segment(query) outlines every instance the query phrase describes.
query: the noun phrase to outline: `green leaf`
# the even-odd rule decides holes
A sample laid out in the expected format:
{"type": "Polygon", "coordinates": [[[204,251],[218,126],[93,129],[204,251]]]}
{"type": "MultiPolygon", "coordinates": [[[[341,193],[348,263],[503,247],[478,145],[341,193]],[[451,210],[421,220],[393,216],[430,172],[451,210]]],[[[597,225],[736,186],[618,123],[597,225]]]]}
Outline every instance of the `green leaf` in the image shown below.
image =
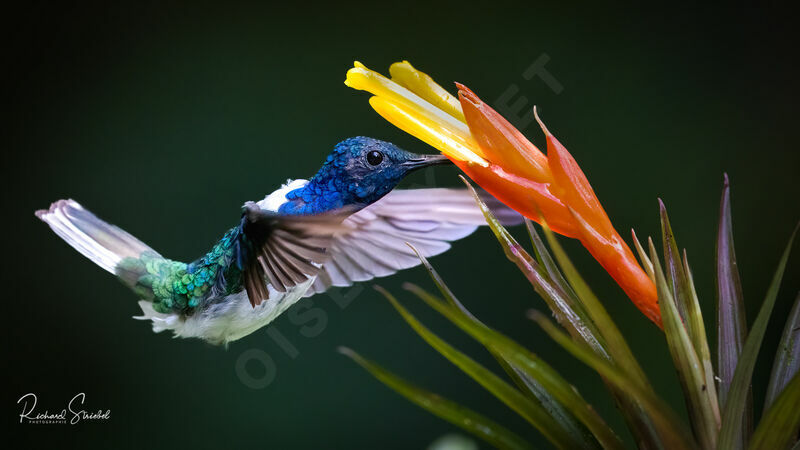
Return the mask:
{"type": "MultiPolygon", "coordinates": [[[[747,333],[743,296],[735,254],[732,227],[730,200],[730,188],[727,174],[724,174],[724,185],[720,207],[720,213],[716,249],[716,263],[718,304],[717,317],[718,335],[717,356],[718,360],[717,369],[719,380],[719,396],[720,404],[723,409],[727,401],[728,393],[747,333]]],[[[748,410],[752,409],[752,400],[748,400],[748,410]]]]}
{"type": "Polygon", "coordinates": [[[496,375],[463,353],[455,349],[425,327],[412,315],[387,291],[379,286],[374,287],[385,296],[410,326],[432,347],[476,381],[500,400],[539,430],[547,439],[557,447],[565,449],[574,448],[595,448],[589,443],[578,441],[579,436],[572,436],[551,417],[541,405],[532,401],[496,375]]]}
{"type": "MultiPolygon", "coordinates": [[[[621,368],[627,375],[652,393],[652,388],[641,367],[633,355],[626,341],[602,304],[593,293],[577,271],[546,222],[542,219],[541,226],[553,253],[568,281],[573,288],[590,318],[596,325],[606,343],[606,347],[610,355],[610,360],[615,365],[621,368]]],[[[629,394],[625,389],[620,389],[617,385],[611,384],[614,396],[624,417],[636,439],[641,447],[650,448],[655,446],[658,438],[653,432],[655,426],[642,408],[629,394]]]]}
{"type": "Polygon", "coordinates": [[[706,386],[710,386],[709,395],[712,403],[716,411],[717,421],[717,425],[719,428],[720,415],[717,391],[714,387],[716,386],[716,381],[704,324],[694,283],[693,274],[689,265],[686,251],[684,249],[683,254],[683,261],[684,273],[686,274],[687,290],[691,297],[689,303],[691,310],[690,316],[696,317],[698,320],[691,322],[695,327],[696,333],[695,335],[699,337],[698,341],[694,342],[697,353],[704,370],[705,380],[706,386]]]}
{"type": "MultiPolygon", "coordinates": [[[[666,279],[679,313],[682,320],[688,322],[688,307],[687,303],[689,295],[686,291],[685,275],[680,260],[680,254],[677,245],[663,201],[659,197],[658,201],[659,205],[660,219],[662,230],[662,237],[665,265],[666,279]]],[[[691,327],[688,331],[692,339],[694,340],[691,327]]]]}
{"type": "Polygon", "coordinates": [[[715,429],[719,429],[720,415],[710,351],[707,339],[704,321],[685,250],[681,259],[664,203],[659,199],[662,234],[662,239],[665,255],[665,268],[668,284],[671,289],[672,297],[683,320],[684,325],[700,364],[700,371],[706,387],[704,405],[711,409],[705,409],[703,413],[714,419],[715,429]]]}
{"type": "Polygon", "coordinates": [[[586,426],[579,421],[575,416],[556,399],[537,381],[528,375],[522,370],[515,367],[498,352],[488,347],[488,350],[507,374],[517,386],[519,390],[533,400],[540,403],[543,408],[563,427],[566,432],[573,436],[579,437],[580,440],[585,442],[589,445],[594,445],[596,440],[586,426]]]}
{"type": "MultiPolygon", "coordinates": [[[[729,181],[727,174],[724,174],[724,184],[720,207],[720,215],[716,247],[717,311],[717,364],[720,408],[724,408],[727,401],[728,393],[747,333],[743,295],[734,248],[731,214],[729,181]]],[[[735,445],[732,450],[742,449],[752,432],[753,422],[752,388],[748,385],[742,421],[736,432],[735,445]]]]}
{"type": "Polygon", "coordinates": [[[797,437],[800,426],[800,381],[800,375],[795,374],[780,394],[776,398],[773,405],[768,409],[755,431],[749,446],[749,450],[761,450],[786,449],[797,437]]]}
{"type": "Polygon", "coordinates": [[[669,313],[676,313],[670,327],[671,333],[666,336],[674,363],[678,371],[693,428],[700,439],[702,447],[712,449],[715,445],[720,424],[720,413],[710,352],[703,318],[685,250],[681,259],[677,244],[664,203],[659,198],[659,204],[664,254],[664,272],[660,266],[654,247],[650,245],[651,257],[657,282],[659,301],[663,317],[665,309],[669,309],[669,313]],[[664,284],[659,284],[659,275],[663,280],[664,284]]]}
{"type": "Polygon", "coordinates": [[[655,276],[653,270],[653,265],[648,256],[646,252],[642,246],[634,230],[632,228],[631,232],[633,241],[635,245],[636,250],[640,260],[648,276],[655,285],[655,276]]]}
{"type": "MultiPolygon", "coordinates": [[[[537,260],[534,260],[493,215],[491,211],[485,204],[470,183],[464,179],[467,186],[471,191],[477,203],[484,215],[490,228],[501,245],[508,259],[514,263],[530,282],[534,289],[547,304],[560,324],[565,327],[572,336],[585,342],[598,352],[606,356],[605,344],[597,328],[590,318],[572,290],[563,278],[532,226],[528,228],[537,253],[537,260]]],[[[442,288],[440,279],[433,278],[445,296],[447,288],[442,288]]],[[[423,263],[428,267],[423,257],[417,252],[423,263]]]]}
{"type": "Polygon", "coordinates": [[[383,383],[413,403],[485,441],[493,447],[512,450],[532,448],[530,444],[514,433],[493,421],[469,409],[436,394],[418,387],[395,375],[371,361],[367,360],[348,348],[340,347],[338,351],[349,357],[383,383]]]}
{"type": "Polygon", "coordinates": [[[570,384],[559,374],[543,360],[511,339],[474,320],[458,308],[441,301],[417,286],[405,282],[406,288],[417,295],[430,306],[489,349],[498,353],[514,367],[519,369],[535,380],[586,426],[605,448],[621,448],[621,443],[616,435],[605,423],[596,412],[580,395],[575,387],[570,384]]]}
{"type": "Polygon", "coordinates": [[[732,448],[736,445],[748,395],[753,371],[761,344],[780,286],[792,245],[798,228],[795,227],[781,258],[762,305],[743,348],[731,383],[727,401],[723,409],[719,443],[719,448],[726,449],[732,448]]]}
{"type": "Polygon", "coordinates": [[[543,223],[542,227],[549,244],[568,281],[575,291],[590,317],[597,327],[601,335],[606,340],[606,347],[611,355],[612,361],[618,365],[641,385],[652,390],[642,369],[633,355],[627,343],[605,308],[580,275],[557,240],[553,232],[543,223]]]}
{"type": "Polygon", "coordinates": [[[674,299],[660,263],[653,242],[649,239],[649,248],[654,267],[658,297],[664,330],[670,352],[679,377],[686,401],[692,427],[698,437],[702,448],[710,450],[715,449],[720,417],[715,395],[712,401],[711,392],[715,389],[713,384],[706,384],[703,366],[692,344],[691,338],[682,321],[674,299]]]}
{"type": "MultiPolygon", "coordinates": [[[[461,177],[464,182],[472,192],[488,223],[504,250],[507,257],[516,264],[551,310],[558,321],[573,337],[586,343],[599,355],[608,359],[612,358],[606,348],[607,344],[577,295],[561,273],[530,220],[526,219],[526,225],[534,248],[535,260],[524,250],[504,227],[495,218],[467,180],[461,177]]],[[[629,422],[639,442],[653,442],[652,434],[648,432],[652,427],[641,414],[637,406],[629,404],[623,393],[615,392],[613,388],[609,387],[625,418],[629,422]]],[[[438,285],[441,280],[433,279],[438,285]]],[[[440,290],[444,291],[440,285],[440,290]]]]}
{"type": "MultiPolygon", "coordinates": [[[[578,299],[577,295],[562,274],[536,230],[533,222],[525,217],[526,228],[534,248],[534,253],[539,264],[544,268],[550,279],[562,289],[566,293],[569,298],[578,299]]],[[[576,301],[574,306],[583,310],[583,305],[576,301]]]]}
{"type": "Polygon", "coordinates": [[[549,336],[574,356],[592,368],[619,389],[627,392],[640,404],[651,419],[661,440],[663,448],[670,449],[689,449],[698,448],[691,438],[691,434],[684,428],[671,408],[654,394],[651,390],[641,384],[636,380],[630,378],[627,373],[594,354],[589,348],[572,340],[543,315],[537,311],[531,311],[530,316],[532,320],[536,321],[549,336]]]}
{"type": "Polygon", "coordinates": [[[798,372],[798,367],[800,367],[800,294],[799,292],[791,312],[784,328],[783,334],[776,354],[765,402],[764,409],[765,412],[772,404],[775,398],[784,388],[784,387],[798,372]]]}
{"type": "MultiPolygon", "coordinates": [[[[593,440],[590,431],[566,408],[557,400],[537,381],[518,368],[514,367],[513,363],[507,360],[498,352],[490,347],[486,349],[494,356],[498,363],[522,392],[535,401],[540,403],[557,422],[570,434],[583,436],[583,440],[588,441],[593,440]]],[[[473,321],[478,325],[485,327],[485,325],[472,315],[454,295],[437,272],[423,255],[418,252],[416,248],[409,244],[410,248],[415,252],[446,300],[452,305],[457,308],[469,319],[473,321]]]]}

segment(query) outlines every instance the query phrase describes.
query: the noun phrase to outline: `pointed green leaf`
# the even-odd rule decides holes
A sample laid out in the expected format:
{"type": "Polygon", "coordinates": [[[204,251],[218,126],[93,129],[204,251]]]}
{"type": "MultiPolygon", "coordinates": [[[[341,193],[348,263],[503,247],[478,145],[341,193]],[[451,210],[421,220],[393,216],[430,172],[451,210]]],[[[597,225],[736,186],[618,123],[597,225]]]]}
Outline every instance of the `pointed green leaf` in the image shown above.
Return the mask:
{"type": "Polygon", "coordinates": [[[737,443],[738,432],[742,422],[754,368],[761,343],[767,327],[768,321],[775,303],[792,245],[797,232],[797,227],[795,227],[781,258],[762,305],[743,348],[731,383],[727,401],[722,412],[722,423],[719,440],[719,448],[726,449],[733,448],[737,443]]]}
{"type": "MultiPolygon", "coordinates": [[[[564,277],[530,221],[526,218],[526,225],[534,248],[535,260],[523,249],[501,224],[497,221],[469,183],[462,176],[462,180],[472,192],[490,227],[501,244],[507,257],[515,263],[546,303],[556,318],[574,338],[585,342],[599,355],[607,359],[611,358],[606,348],[607,344],[572,287],[564,277]]],[[[638,442],[652,443],[654,438],[651,432],[652,426],[641,412],[639,407],[630,403],[626,396],[608,385],[625,419],[629,424],[638,442]]]]}
{"type": "Polygon", "coordinates": [[[778,349],[776,353],[764,407],[765,412],[772,404],[777,395],[783,390],[785,386],[798,372],[798,367],[800,367],[800,294],[799,292],[786,324],[778,349]]]}
{"type": "Polygon", "coordinates": [[[785,449],[797,439],[800,421],[800,375],[795,374],[775,400],[773,404],[767,411],[755,431],[749,446],[749,450],[762,450],[785,449]]]}
{"type": "MultiPolygon", "coordinates": [[[[549,253],[528,220],[528,228],[536,253],[538,268],[525,253],[523,258],[515,259],[512,245],[505,246],[506,253],[512,261],[517,262],[523,272],[536,287],[537,283],[535,279],[537,273],[543,277],[549,276],[550,284],[561,288],[561,292],[566,294],[566,299],[553,298],[553,302],[548,302],[549,307],[574,337],[588,343],[598,355],[611,360],[610,351],[606,349],[608,345],[582,300],[556,267],[549,253]],[[559,315],[563,310],[568,317],[578,317],[575,322],[564,322],[559,315]],[[536,274],[529,270],[524,264],[532,265],[536,270],[536,274]],[[592,328],[582,329],[581,324],[592,328]],[[571,311],[575,316],[570,316],[571,311]]],[[[647,448],[655,446],[657,438],[653,433],[653,426],[641,407],[631,400],[625,392],[617,389],[606,382],[637,441],[643,447],[647,448]]],[[[487,208],[483,207],[485,216],[501,244],[510,243],[513,238],[498,224],[494,227],[491,215],[487,208]]],[[[625,354],[627,347],[626,343],[624,347],[611,345],[611,351],[616,351],[618,357],[625,354]]],[[[634,359],[630,366],[639,364],[634,359]]],[[[627,349],[628,358],[634,358],[627,349]]],[[[544,300],[548,301],[548,296],[543,295],[544,300]]],[[[546,225],[542,222],[543,227],[547,233],[546,225]]],[[[464,180],[465,184],[471,188],[470,184],[464,180]]],[[[547,238],[552,239],[552,233],[547,238]]],[[[639,373],[644,376],[639,367],[639,373]]]]}
{"type": "Polygon", "coordinates": [[[519,390],[533,400],[539,403],[564,429],[568,434],[578,437],[581,441],[594,444],[596,440],[590,431],[566,408],[557,400],[537,381],[528,375],[523,371],[515,367],[498,352],[490,348],[486,348],[498,362],[498,363],[517,386],[519,390]]]}
{"type": "Polygon", "coordinates": [[[686,251],[684,249],[683,254],[683,268],[686,275],[687,291],[690,296],[689,303],[690,311],[689,315],[696,319],[691,322],[695,329],[695,335],[698,339],[694,342],[696,352],[702,366],[709,397],[716,421],[717,430],[720,426],[721,416],[716,386],[716,381],[703,319],[694,283],[693,274],[689,265],[686,251]]]}
{"type": "Polygon", "coordinates": [[[376,285],[377,290],[385,296],[408,324],[430,345],[451,362],[467,374],[540,431],[549,441],[559,448],[593,448],[593,444],[578,441],[579,436],[572,436],[561,427],[559,423],[554,420],[541,405],[532,401],[496,375],[463,353],[448,344],[424,326],[412,315],[387,291],[376,285]]]}
{"type": "MultiPolygon", "coordinates": [[[[526,228],[534,248],[534,253],[537,260],[549,276],[552,281],[556,284],[566,293],[569,298],[577,299],[577,295],[562,274],[536,230],[533,222],[529,219],[525,218],[526,228]]],[[[583,310],[584,307],[579,302],[575,301],[575,307],[583,310]]],[[[583,312],[584,316],[587,313],[583,312]]]]}
{"type": "MultiPolygon", "coordinates": [[[[730,200],[730,188],[727,174],[724,174],[724,186],[720,206],[720,215],[716,247],[717,285],[717,367],[719,383],[719,403],[721,408],[725,407],[731,382],[747,335],[747,328],[741,284],[735,254],[732,227],[730,200]]],[[[748,385],[743,415],[732,450],[741,450],[752,433],[753,421],[752,388],[748,385]]]]}
{"type": "Polygon", "coordinates": [[[393,374],[380,366],[362,357],[348,348],[340,347],[339,351],[352,359],[380,381],[413,403],[485,441],[493,447],[512,450],[530,449],[531,445],[517,435],[493,421],[467,408],[433,393],[418,387],[393,374]]]}
{"type": "MultiPolygon", "coordinates": [[[[508,259],[514,263],[527,278],[535,290],[547,304],[560,324],[566,328],[573,337],[583,340],[598,352],[607,356],[602,337],[571,289],[561,275],[558,271],[546,250],[541,247],[536,248],[538,261],[533,259],[493,215],[490,209],[486,206],[470,183],[464,180],[484,215],[488,224],[503,248],[508,259]]],[[[528,228],[535,246],[538,236],[533,228],[528,228]]],[[[433,279],[438,285],[441,280],[433,279]]],[[[418,256],[426,263],[418,251],[418,256]]]]}
{"type": "MultiPolygon", "coordinates": [[[[626,341],[602,304],[593,293],[575,268],[546,222],[542,219],[541,223],[542,229],[555,257],[559,264],[567,280],[574,290],[590,318],[596,325],[606,343],[605,347],[611,356],[611,361],[646,389],[652,392],[652,388],[641,367],[633,355],[626,341]]],[[[629,396],[626,390],[620,389],[617,385],[611,384],[613,393],[621,411],[633,434],[641,447],[650,448],[655,446],[659,437],[653,434],[655,427],[650,418],[639,404],[629,396]]]]}
{"type": "Polygon", "coordinates": [[[662,231],[662,241],[665,255],[664,260],[664,267],[669,288],[673,299],[682,319],[685,330],[688,334],[695,353],[700,363],[699,369],[703,380],[703,384],[708,387],[703,396],[703,404],[705,408],[703,412],[705,419],[713,418],[715,430],[719,428],[720,416],[719,407],[711,358],[704,321],[699,303],[685,250],[681,258],[664,203],[659,199],[660,212],[662,231]]]}
{"type": "Polygon", "coordinates": [[[702,448],[710,450],[715,449],[719,422],[719,413],[715,396],[713,403],[710,394],[715,386],[706,384],[704,369],[693,346],[689,335],[681,319],[674,299],[659,261],[652,240],[649,240],[649,247],[655,275],[663,326],[669,349],[681,383],[690,418],[690,422],[702,448]]]}
{"type": "Polygon", "coordinates": [[[436,298],[417,286],[409,283],[404,283],[406,288],[417,295],[430,306],[468,334],[492,351],[497,352],[514,367],[522,371],[535,380],[576,417],[591,431],[604,448],[622,448],[619,439],[596,412],[580,395],[575,387],[570,384],[559,374],[543,360],[511,339],[492,329],[473,320],[466,314],[458,308],[450,305],[436,298]]]}
{"type": "Polygon", "coordinates": [[[542,221],[543,231],[555,257],[562,269],[568,281],[575,291],[590,317],[596,325],[606,342],[606,347],[611,355],[613,361],[632,377],[641,385],[652,389],[643,371],[631,351],[627,343],[605,308],[580,275],[548,226],[542,221]]]}
{"type": "MultiPolygon", "coordinates": [[[[537,381],[521,370],[515,367],[498,352],[490,347],[486,349],[492,354],[511,379],[525,395],[542,405],[555,420],[570,434],[583,436],[583,440],[588,441],[593,439],[588,429],[568,410],[557,400],[537,381]]],[[[460,310],[466,317],[477,325],[484,327],[486,326],[472,315],[455,296],[426,258],[421,254],[412,245],[408,244],[411,249],[415,252],[446,300],[452,305],[460,310]]]]}
{"type": "Polygon", "coordinates": [[[596,355],[585,346],[573,341],[543,315],[537,311],[531,311],[530,316],[532,320],[536,321],[549,336],[579,360],[591,367],[616,387],[629,393],[640,404],[651,419],[661,440],[662,447],[668,449],[688,449],[697,448],[691,437],[690,433],[684,428],[671,408],[659,398],[649,389],[630,377],[622,370],[596,355]]]}
{"type": "Polygon", "coordinates": [[[724,186],[720,206],[720,215],[716,248],[716,263],[718,304],[717,315],[718,338],[717,351],[717,374],[719,378],[719,397],[721,408],[725,406],[730,386],[747,333],[744,304],[741,285],[735,253],[732,229],[729,180],[727,174],[724,174],[724,186]]]}
{"type": "Polygon", "coordinates": [[[633,241],[635,245],[636,250],[640,260],[649,278],[655,283],[655,276],[653,270],[653,265],[646,253],[639,240],[634,230],[632,228],[631,232],[633,241]]]}
{"type": "MultiPolygon", "coordinates": [[[[681,263],[680,255],[667,213],[666,208],[662,200],[659,197],[658,201],[659,205],[660,219],[662,230],[662,239],[665,263],[664,267],[666,275],[666,279],[681,318],[684,321],[688,321],[688,311],[686,285],[683,281],[685,277],[681,263]]],[[[692,332],[691,327],[688,331],[691,337],[692,332]]]]}

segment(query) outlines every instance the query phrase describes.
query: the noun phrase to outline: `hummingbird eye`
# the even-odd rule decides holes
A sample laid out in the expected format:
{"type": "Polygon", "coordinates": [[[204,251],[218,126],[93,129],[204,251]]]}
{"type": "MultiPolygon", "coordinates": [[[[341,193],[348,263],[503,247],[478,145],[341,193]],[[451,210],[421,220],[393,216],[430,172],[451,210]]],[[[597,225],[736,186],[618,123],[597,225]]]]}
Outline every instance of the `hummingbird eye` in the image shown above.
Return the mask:
{"type": "Polygon", "coordinates": [[[370,165],[375,166],[379,165],[383,160],[384,156],[381,152],[373,150],[374,151],[370,151],[367,155],[367,161],[370,165]]]}

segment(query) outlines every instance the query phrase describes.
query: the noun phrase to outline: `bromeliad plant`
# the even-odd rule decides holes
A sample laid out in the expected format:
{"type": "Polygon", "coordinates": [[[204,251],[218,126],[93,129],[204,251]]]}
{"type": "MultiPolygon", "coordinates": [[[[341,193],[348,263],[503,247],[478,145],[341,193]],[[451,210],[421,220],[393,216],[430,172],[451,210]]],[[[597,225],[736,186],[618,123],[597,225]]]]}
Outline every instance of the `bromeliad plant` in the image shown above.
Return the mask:
{"type": "MultiPolygon", "coordinates": [[[[755,424],[751,392],[752,374],[797,229],[790,238],[755,321],[747,328],[733,242],[730,208],[730,189],[726,175],[721,203],[717,243],[717,365],[713,365],[705,325],[686,252],[679,252],[664,205],[660,202],[662,258],[649,238],[646,250],[632,234],[641,266],[609,221],[581,169],[569,153],[539,122],[547,137],[547,156],[467,88],[459,84],[458,100],[424,74],[405,62],[392,65],[390,80],[358,64],[348,72],[346,85],[374,93],[369,104],[389,121],[442,151],[479,185],[541,226],[548,245],[542,240],[533,223],[526,221],[533,253],[517,242],[475,194],[490,226],[509,259],[515,263],[555,316],[558,326],[536,310],[528,314],[555,342],[600,374],[625,419],[639,449],[764,449],[799,448],[800,408],[800,295],[795,302],[775,356],[760,423],[755,424]],[[579,239],[649,319],[662,328],[682,387],[688,413],[688,424],[658,396],[613,319],[579,274],[556,239],[554,232],[579,239]]],[[[509,382],[445,342],[411,315],[392,294],[378,287],[404,319],[430,345],[521,416],[557,448],[624,448],[621,440],[569,382],[533,352],[479,321],[463,306],[425,258],[419,256],[439,290],[438,296],[410,283],[404,287],[487,348],[507,375],[509,382]]],[[[458,426],[498,448],[530,448],[530,444],[511,431],[488,418],[408,382],[347,348],[344,352],[386,385],[430,412],[458,426]]]]}

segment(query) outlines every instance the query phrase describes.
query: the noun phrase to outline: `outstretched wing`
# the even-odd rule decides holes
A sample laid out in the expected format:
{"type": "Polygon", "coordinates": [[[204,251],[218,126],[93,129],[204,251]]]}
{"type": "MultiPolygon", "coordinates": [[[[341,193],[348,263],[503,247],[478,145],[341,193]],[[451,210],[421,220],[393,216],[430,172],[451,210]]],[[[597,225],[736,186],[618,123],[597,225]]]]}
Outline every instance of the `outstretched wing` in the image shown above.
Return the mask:
{"type": "MultiPolygon", "coordinates": [[[[420,260],[406,243],[412,244],[425,257],[435,256],[450,248],[450,242],[465,237],[475,231],[478,226],[487,224],[471,193],[466,189],[433,188],[435,189],[394,190],[372,205],[348,217],[343,224],[348,227],[335,235],[330,245],[328,258],[306,296],[322,292],[333,286],[348,286],[357,282],[390,275],[400,270],[420,265],[420,260]]],[[[523,220],[520,215],[487,194],[482,198],[501,222],[507,225],[519,224],[523,220]]]]}
{"type": "Polygon", "coordinates": [[[244,268],[244,286],[251,304],[255,307],[269,297],[267,282],[278,292],[285,292],[290,288],[306,281],[319,273],[321,265],[328,260],[328,249],[332,244],[335,233],[344,232],[346,227],[343,222],[349,213],[345,210],[334,214],[326,214],[311,216],[292,216],[280,215],[260,208],[256,203],[248,202],[245,206],[241,227],[243,235],[246,239],[242,241],[237,263],[244,268]]]}

